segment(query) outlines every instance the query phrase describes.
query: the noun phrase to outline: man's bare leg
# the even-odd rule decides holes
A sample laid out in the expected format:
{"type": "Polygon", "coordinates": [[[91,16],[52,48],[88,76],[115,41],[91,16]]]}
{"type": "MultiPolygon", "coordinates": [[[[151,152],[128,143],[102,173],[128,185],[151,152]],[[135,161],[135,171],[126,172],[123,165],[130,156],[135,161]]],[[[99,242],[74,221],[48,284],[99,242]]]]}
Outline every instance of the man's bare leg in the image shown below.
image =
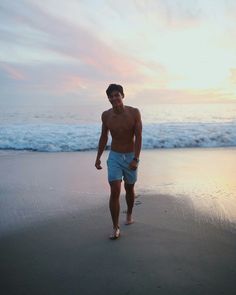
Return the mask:
{"type": "Polygon", "coordinates": [[[110,183],[110,187],[111,191],[109,205],[114,229],[117,229],[119,226],[119,221],[120,205],[119,196],[120,198],[121,185],[121,181],[119,180],[117,181],[111,181],[110,183]]]}
{"type": "Polygon", "coordinates": [[[134,222],[132,218],[132,212],[134,204],[135,195],[134,188],[134,184],[129,184],[125,183],[124,187],[125,187],[126,194],[127,212],[126,223],[124,224],[128,225],[132,224],[134,222]]]}

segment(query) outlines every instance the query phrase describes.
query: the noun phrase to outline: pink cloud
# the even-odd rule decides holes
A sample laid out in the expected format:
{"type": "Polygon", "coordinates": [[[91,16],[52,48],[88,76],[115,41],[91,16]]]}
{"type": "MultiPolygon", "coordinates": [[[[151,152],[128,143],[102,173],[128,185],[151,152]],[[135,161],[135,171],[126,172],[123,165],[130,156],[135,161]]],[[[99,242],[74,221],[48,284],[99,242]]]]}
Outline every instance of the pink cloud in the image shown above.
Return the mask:
{"type": "MultiPolygon", "coordinates": [[[[5,7],[3,12],[8,17],[9,25],[18,26],[17,35],[17,43],[16,39],[15,30],[11,31],[13,35],[7,34],[8,42],[11,38],[14,45],[16,43],[24,47],[33,52],[35,49],[45,55],[55,53],[63,58],[63,62],[57,64],[48,62],[26,64],[19,64],[15,68],[15,75],[11,71],[11,76],[19,79],[27,76],[29,80],[27,84],[23,82],[25,89],[34,92],[42,92],[55,95],[59,94],[76,93],[92,87],[96,93],[112,82],[124,84],[136,90],[142,85],[154,84],[160,87],[166,87],[170,78],[165,67],[157,62],[144,61],[125,54],[119,51],[119,48],[113,47],[110,44],[103,41],[92,31],[51,14],[41,7],[23,0],[23,5],[20,5],[16,2],[11,2],[5,7]],[[29,27],[32,33],[24,32],[24,27],[29,27]]],[[[11,63],[8,67],[15,67],[11,63]]]]}
{"type": "Polygon", "coordinates": [[[26,76],[21,70],[17,69],[13,66],[6,63],[1,62],[0,65],[0,66],[8,76],[10,78],[14,80],[26,80],[26,76]]]}
{"type": "Polygon", "coordinates": [[[7,8],[6,9],[11,18],[19,25],[29,26],[32,29],[43,32],[48,38],[36,40],[30,40],[35,42],[35,46],[57,53],[84,63],[97,69],[106,74],[111,73],[115,75],[127,78],[133,75],[137,75],[139,65],[135,60],[120,53],[102,41],[93,33],[82,27],[69,22],[69,21],[50,14],[42,8],[34,4],[25,1],[24,10],[13,3],[11,9],[7,8]]]}
{"type": "Polygon", "coordinates": [[[179,90],[175,89],[145,89],[133,96],[134,100],[140,101],[140,103],[144,102],[149,104],[166,103],[172,103],[170,104],[177,103],[220,103],[224,102],[225,103],[234,101],[234,97],[232,93],[228,91],[222,91],[218,89],[200,90],[195,90],[183,89],[179,90]]]}
{"type": "MultiPolygon", "coordinates": [[[[98,73],[99,72],[101,77],[104,77],[104,81],[110,80],[124,80],[128,82],[144,83],[147,77],[142,71],[144,67],[160,71],[161,65],[156,65],[145,63],[131,56],[125,54],[101,40],[99,36],[83,27],[75,24],[51,14],[41,7],[35,4],[23,1],[24,5],[19,5],[15,2],[5,8],[4,13],[9,15],[14,21],[17,26],[27,26],[34,30],[43,32],[44,38],[40,37],[32,37],[24,35],[24,38],[18,38],[18,42],[22,42],[26,45],[30,44],[32,51],[33,47],[56,53],[64,58],[68,58],[68,62],[74,61],[80,64],[79,66],[86,66],[98,73]]],[[[42,36],[42,34],[36,34],[33,36],[42,36]]],[[[13,39],[15,40],[15,35],[13,39]]],[[[90,70],[92,76],[92,71],[90,70]]]]}

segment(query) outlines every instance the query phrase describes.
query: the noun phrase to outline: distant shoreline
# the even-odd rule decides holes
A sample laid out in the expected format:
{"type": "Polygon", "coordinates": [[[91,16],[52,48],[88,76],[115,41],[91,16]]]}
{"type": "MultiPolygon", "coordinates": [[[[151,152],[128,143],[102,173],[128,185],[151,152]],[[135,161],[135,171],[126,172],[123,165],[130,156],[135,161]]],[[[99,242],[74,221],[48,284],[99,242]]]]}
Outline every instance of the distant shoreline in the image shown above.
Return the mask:
{"type": "MultiPolygon", "coordinates": [[[[29,153],[29,154],[33,153],[46,154],[65,154],[84,153],[89,152],[94,153],[98,150],[96,149],[81,150],[67,151],[42,151],[26,149],[0,149],[0,157],[1,155],[10,154],[25,154],[29,153]]],[[[236,146],[221,146],[217,147],[185,147],[165,148],[146,149],[142,149],[142,151],[169,151],[176,150],[174,151],[182,150],[180,151],[193,150],[235,150],[236,146]]],[[[111,150],[106,148],[105,152],[109,152],[111,150]]]]}

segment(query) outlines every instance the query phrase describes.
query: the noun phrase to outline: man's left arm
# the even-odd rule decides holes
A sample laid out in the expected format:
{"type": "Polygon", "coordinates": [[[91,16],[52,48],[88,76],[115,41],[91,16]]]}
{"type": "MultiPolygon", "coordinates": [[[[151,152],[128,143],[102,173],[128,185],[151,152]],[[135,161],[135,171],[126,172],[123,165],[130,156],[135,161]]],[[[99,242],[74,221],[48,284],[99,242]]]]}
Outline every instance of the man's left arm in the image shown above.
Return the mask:
{"type": "Polygon", "coordinates": [[[141,115],[138,109],[136,109],[135,112],[135,128],[134,133],[135,137],[134,150],[134,159],[130,164],[130,168],[135,170],[136,169],[137,169],[142,143],[142,126],[141,115]]]}

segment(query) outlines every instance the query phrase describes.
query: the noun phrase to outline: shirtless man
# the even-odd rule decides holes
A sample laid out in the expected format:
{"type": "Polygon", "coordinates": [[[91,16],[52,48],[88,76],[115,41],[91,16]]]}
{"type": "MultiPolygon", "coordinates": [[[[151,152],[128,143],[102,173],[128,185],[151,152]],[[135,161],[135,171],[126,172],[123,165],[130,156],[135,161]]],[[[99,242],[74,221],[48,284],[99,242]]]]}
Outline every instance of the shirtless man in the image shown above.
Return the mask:
{"type": "Polygon", "coordinates": [[[126,221],[126,225],[133,224],[132,213],[135,198],[134,187],[137,177],[137,171],[142,141],[142,124],[139,110],[130,106],[125,106],[123,103],[124,94],[122,85],[110,84],[106,92],[112,108],[102,113],[102,128],[95,165],[96,169],[102,169],[100,159],[107,143],[109,130],[112,138],[111,149],[107,162],[108,172],[108,179],[110,186],[110,199],[109,204],[113,225],[113,230],[110,239],[116,239],[120,236],[119,221],[120,204],[119,200],[121,187],[122,178],[124,181],[124,186],[126,193],[127,210],[126,221]]]}

